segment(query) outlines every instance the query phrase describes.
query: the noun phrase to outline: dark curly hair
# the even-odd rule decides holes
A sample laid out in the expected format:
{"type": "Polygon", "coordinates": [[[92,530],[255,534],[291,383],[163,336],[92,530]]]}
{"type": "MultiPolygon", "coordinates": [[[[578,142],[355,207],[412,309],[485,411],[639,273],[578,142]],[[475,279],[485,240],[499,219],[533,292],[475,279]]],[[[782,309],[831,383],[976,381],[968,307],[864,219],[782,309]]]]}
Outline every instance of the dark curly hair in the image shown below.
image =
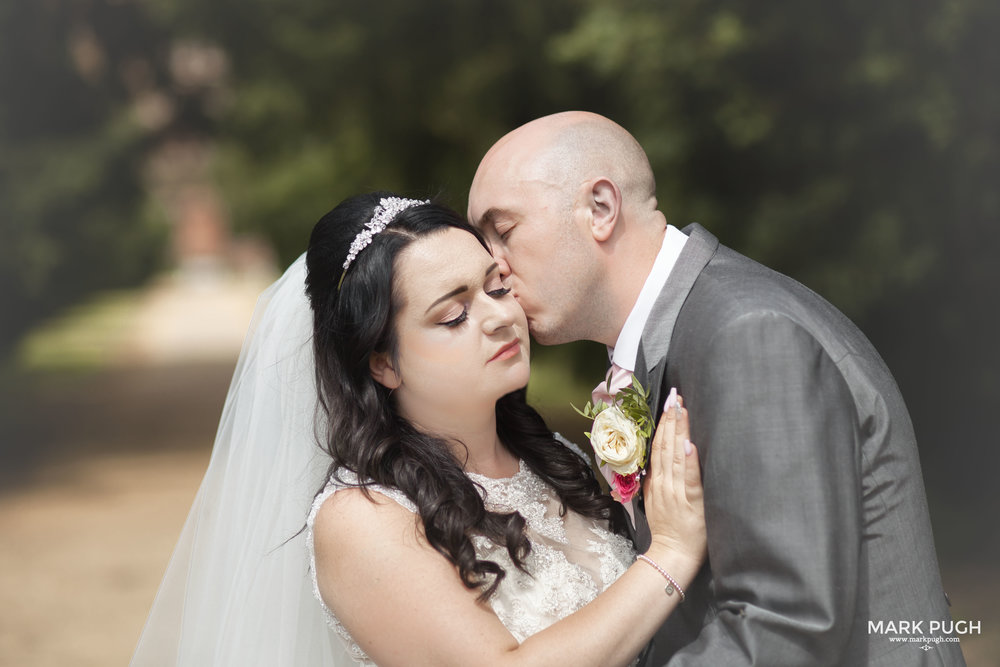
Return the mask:
{"type": "MultiPolygon", "coordinates": [[[[333,459],[329,474],[343,468],[355,472],[366,494],[368,483],[397,488],[416,505],[429,543],[458,568],[462,580],[469,589],[482,588],[481,599],[491,597],[506,573],[496,562],[478,559],[470,536],[479,534],[506,548],[513,562],[520,569],[531,547],[525,532],[525,520],[520,514],[488,512],[476,487],[444,440],[420,431],[398,413],[390,391],[371,376],[369,361],[372,354],[385,353],[395,362],[399,356],[394,321],[401,302],[393,288],[394,260],[412,241],[453,227],[470,233],[489,251],[483,236],[454,211],[432,202],[405,209],[360,253],[345,273],[342,267],[353,239],[370,219],[381,198],[394,195],[378,192],[349,198],[321,218],[312,231],[307,256],[306,290],[314,315],[314,345],[320,402],[326,417],[326,433],[338,435],[321,443],[333,459]]],[[[541,416],[527,404],[523,388],[501,397],[496,404],[497,430],[501,443],[558,492],[564,514],[567,508],[587,517],[609,521],[614,531],[626,533],[622,509],[602,492],[590,465],[554,438],[541,416]]]]}

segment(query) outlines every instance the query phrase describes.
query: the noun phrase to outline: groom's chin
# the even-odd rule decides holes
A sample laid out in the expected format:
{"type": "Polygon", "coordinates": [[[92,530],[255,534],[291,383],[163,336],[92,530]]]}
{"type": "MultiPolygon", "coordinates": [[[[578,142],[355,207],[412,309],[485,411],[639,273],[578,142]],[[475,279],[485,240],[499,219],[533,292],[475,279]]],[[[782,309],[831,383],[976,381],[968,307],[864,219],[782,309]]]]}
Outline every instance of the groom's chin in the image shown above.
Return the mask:
{"type": "Polygon", "coordinates": [[[578,340],[568,335],[564,332],[557,328],[549,329],[541,326],[537,326],[529,320],[529,332],[533,342],[545,346],[550,346],[564,344],[578,340]]]}
{"type": "Polygon", "coordinates": [[[551,345],[556,343],[547,342],[553,339],[552,332],[543,326],[539,326],[538,322],[528,316],[527,321],[527,325],[530,336],[533,343],[537,343],[543,345],[551,345]]]}

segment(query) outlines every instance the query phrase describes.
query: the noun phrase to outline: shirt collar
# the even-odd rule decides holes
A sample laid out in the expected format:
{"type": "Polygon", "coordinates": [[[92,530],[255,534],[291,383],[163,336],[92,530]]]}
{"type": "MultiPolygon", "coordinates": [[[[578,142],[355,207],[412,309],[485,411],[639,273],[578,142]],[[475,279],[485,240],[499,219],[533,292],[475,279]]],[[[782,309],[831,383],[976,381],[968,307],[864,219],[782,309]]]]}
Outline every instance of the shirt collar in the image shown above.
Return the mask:
{"type": "Polygon", "coordinates": [[[640,292],[636,302],[627,318],[614,347],[608,350],[611,361],[626,370],[634,371],[641,335],[657,298],[664,286],[687,240],[687,235],[671,225],[667,225],[665,234],[659,252],[640,292]]]}

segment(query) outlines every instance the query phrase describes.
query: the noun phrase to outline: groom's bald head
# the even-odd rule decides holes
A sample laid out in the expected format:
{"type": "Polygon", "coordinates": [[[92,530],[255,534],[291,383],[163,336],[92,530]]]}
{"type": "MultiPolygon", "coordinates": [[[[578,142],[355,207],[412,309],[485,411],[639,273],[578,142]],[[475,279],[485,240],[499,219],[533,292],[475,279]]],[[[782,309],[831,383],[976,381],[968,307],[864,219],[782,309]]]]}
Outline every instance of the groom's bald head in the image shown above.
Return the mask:
{"type": "Polygon", "coordinates": [[[607,177],[620,188],[624,206],[656,209],[654,176],[645,152],[632,135],[618,124],[605,117],[590,112],[568,111],[539,118],[512,131],[497,141],[482,160],[470,190],[470,220],[477,222],[486,209],[474,210],[481,203],[483,191],[493,185],[510,188],[522,183],[529,183],[548,188],[558,188],[566,197],[572,197],[579,186],[591,178],[607,177]]]}
{"type": "Polygon", "coordinates": [[[588,338],[613,344],[661,245],[666,225],[657,208],[654,177],[648,160],[639,143],[621,126],[597,114],[576,111],[554,114],[530,122],[503,136],[486,154],[478,169],[469,193],[469,218],[487,236],[502,274],[509,278],[514,294],[526,312],[532,333],[544,345],[588,338]]]}

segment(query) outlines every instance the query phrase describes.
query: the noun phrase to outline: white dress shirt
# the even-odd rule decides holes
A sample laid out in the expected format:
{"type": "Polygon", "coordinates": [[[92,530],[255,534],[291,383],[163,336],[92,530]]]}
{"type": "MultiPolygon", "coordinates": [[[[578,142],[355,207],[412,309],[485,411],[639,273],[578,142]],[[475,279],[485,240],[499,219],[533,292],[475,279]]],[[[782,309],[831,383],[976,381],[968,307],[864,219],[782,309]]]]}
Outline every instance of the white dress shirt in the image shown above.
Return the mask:
{"type": "Polygon", "coordinates": [[[613,348],[609,348],[609,357],[613,363],[626,370],[634,371],[641,335],[655,302],[662,290],[687,240],[687,236],[672,225],[667,225],[663,241],[652,268],[626,321],[613,348]]]}

